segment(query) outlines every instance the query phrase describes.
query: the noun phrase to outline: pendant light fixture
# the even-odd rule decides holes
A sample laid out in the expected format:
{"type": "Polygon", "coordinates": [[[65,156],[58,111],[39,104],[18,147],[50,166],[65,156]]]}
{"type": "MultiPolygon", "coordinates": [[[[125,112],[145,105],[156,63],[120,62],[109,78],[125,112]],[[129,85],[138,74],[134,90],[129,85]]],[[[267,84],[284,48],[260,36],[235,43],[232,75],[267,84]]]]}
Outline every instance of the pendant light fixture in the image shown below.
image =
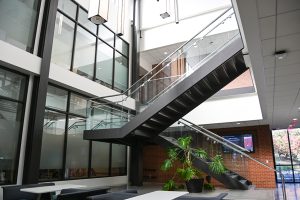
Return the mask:
{"type": "Polygon", "coordinates": [[[117,0],[117,27],[116,34],[120,36],[122,36],[124,33],[124,26],[125,10],[125,0],[117,0]]]}
{"type": "Polygon", "coordinates": [[[102,24],[106,22],[107,22],[108,18],[109,6],[109,0],[90,0],[90,5],[88,15],[88,19],[95,24],[100,25],[98,24],[102,24]]]}
{"type": "Polygon", "coordinates": [[[175,23],[178,24],[179,23],[179,19],[178,4],[178,0],[174,0],[174,4],[175,18],[175,23]]]}
{"type": "Polygon", "coordinates": [[[171,0],[165,0],[166,2],[166,11],[165,12],[160,14],[160,16],[164,19],[168,17],[170,17],[169,11],[170,3],[169,1],[171,0]]]}

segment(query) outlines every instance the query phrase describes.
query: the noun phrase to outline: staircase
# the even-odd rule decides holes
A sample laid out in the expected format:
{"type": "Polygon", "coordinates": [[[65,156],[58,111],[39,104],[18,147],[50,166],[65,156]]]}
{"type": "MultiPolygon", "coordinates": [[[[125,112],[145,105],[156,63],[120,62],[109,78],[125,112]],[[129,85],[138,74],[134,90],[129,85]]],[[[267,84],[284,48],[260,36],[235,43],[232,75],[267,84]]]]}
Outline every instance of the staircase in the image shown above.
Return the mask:
{"type": "Polygon", "coordinates": [[[201,147],[203,149],[209,154],[209,159],[201,159],[196,156],[192,155],[193,165],[194,166],[224,185],[226,188],[233,189],[238,189],[245,190],[249,189],[253,187],[251,182],[241,175],[247,176],[247,170],[242,169],[247,165],[246,158],[241,156],[240,152],[248,152],[247,150],[235,144],[230,142],[211,132],[203,128],[193,124],[181,118],[178,122],[184,125],[184,127],[176,128],[168,128],[174,131],[167,131],[162,133],[153,140],[156,143],[162,146],[167,149],[170,148],[181,148],[178,144],[177,138],[184,136],[192,136],[193,140],[192,147],[197,148],[201,147]],[[209,165],[211,161],[210,157],[211,158],[217,154],[221,154],[225,162],[227,169],[226,173],[222,174],[215,174],[209,169],[209,165]],[[228,165],[226,159],[231,158],[227,161],[232,162],[233,154],[236,159],[235,164],[239,165],[239,169],[235,168],[234,167],[234,171],[230,169],[232,165],[228,165]],[[222,145],[225,145],[233,151],[230,153],[226,153],[227,155],[222,154],[222,145]],[[210,152],[213,148],[214,153],[210,152]]]}
{"type": "MultiPolygon", "coordinates": [[[[219,33],[225,22],[232,19],[234,13],[232,9],[229,9],[221,15],[191,39],[174,52],[136,83],[127,90],[123,95],[135,97],[140,105],[140,111],[123,126],[119,128],[112,129],[84,130],[84,139],[89,140],[110,142],[131,145],[138,141],[148,141],[154,138],[168,127],[198,106],[248,69],[245,64],[242,53],[243,43],[239,31],[232,31],[225,34],[219,33]],[[208,46],[212,43],[213,47],[209,46],[210,50],[205,54],[198,53],[194,51],[195,44],[208,46]],[[174,73],[174,62],[177,69],[176,77],[172,76],[172,70],[174,73]],[[181,73],[178,73],[178,68],[180,68],[181,73]],[[181,62],[181,65],[176,64],[181,62]]],[[[206,49],[202,48],[201,52],[206,49]]]]}

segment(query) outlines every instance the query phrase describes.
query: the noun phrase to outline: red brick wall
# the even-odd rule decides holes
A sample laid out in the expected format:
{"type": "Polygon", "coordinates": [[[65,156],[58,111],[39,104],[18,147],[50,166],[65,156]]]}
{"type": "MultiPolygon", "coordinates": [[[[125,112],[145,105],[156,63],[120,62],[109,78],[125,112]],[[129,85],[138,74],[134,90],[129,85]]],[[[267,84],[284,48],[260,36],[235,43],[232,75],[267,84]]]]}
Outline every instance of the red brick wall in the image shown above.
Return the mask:
{"type": "MultiPolygon", "coordinates": [[[[272,145],[271,132],[268,126],[254,126],[250,127],[246,127],[234,128],[211,130],[220,135],[231,135],[237,133],[241,134],[246,133],[253,133],[254,137],[254,144],[255,152],[250,154],[253,157],[265,163],[268,161],[268,165],[273,167],[274,165],[272,150],[272,145]]],[[[151,182],[162,183],[171,178],[175,171],[163,172],[160,169],[160,167],[166,157],[165,149],[159,146],[155,145],[144,146],[143,160],[144,168],[144,181],[151,182]]],[[[276,187],[275,179],[275,175],[273,171],[269,170],[262,166],[257,164],[254,162],[247,159],[246,165],[242,168],[245,170],[245,173],[241,172],[243,176],[244,176],[254,184],[258,188],[272,188],[276,187]]],[[[214,185],[221,186],[220,184],[213,180],[214,185]]]]}

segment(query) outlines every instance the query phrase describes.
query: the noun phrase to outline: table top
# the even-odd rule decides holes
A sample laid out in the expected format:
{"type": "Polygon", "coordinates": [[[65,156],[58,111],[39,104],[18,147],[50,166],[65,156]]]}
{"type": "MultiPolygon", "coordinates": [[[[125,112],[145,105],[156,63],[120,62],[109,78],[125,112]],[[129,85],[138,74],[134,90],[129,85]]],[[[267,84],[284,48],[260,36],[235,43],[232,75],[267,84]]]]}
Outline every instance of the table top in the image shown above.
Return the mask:
{"type": "Polygon", "coordinates": [[[46,186],[39,187],[25,188],[19,191],[32,193],[39,194],[52,192],[61,191],[63,189],[78,188],[87,187],[83,185],[66,184],[62,185],[60,185],[46,186]]]}
{"type": "Polygon", "coordinates": [[[160,199],[167,200],[171,200],[186,194],[189,192],[170,191],[155,191],[153,192],[152,192],[141,195],[134,197],[126,199],[129,200],[155,200],[160,199]]]}

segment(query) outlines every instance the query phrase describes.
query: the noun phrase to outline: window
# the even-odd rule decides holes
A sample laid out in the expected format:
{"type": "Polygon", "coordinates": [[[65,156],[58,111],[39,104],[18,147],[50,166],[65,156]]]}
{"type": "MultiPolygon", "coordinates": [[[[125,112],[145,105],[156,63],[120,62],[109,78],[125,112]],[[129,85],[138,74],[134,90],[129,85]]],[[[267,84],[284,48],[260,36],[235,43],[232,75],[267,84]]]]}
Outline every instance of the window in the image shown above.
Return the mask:
{"type": "Polygon", "coordinates": [[[32,53],[33,52],[34,44],[35,34],[39,12],[40,0],[22,1],[12,0],[8,1],[4,0],[0,2],[0,39],[13,45],[17,47],[32,53]]]}
{"type": "Polygon", "coordinates": [[[128,87],[128,70],[129,48],[129,44],[119,37],[103,24],[101,25],[96,25],[88,20],[88,14],[86,10],[80,6],[75,1],[67,0],[59,0],[58,9],[56,19],[55,32],[53,44],[51,62],[59,66],[72,71],[91,80],[118,91],[125,91],[128,87]]]}
{"type": "Polygon", "coordinates": [[[126,175],[126,146],[117,146],[112,148],[112,144],[99,142],[91,142],[83,139],[83,130],[120,127],[120,111],[107,105],[99,105],[97,109],[98,104],[89,102],[86,97],[59,87],[57,87],[49,84],[47,94],[43,133],[39,178],[40,181],[46,181],[76,179],[94,177],[101,177],[126,175]]]}
{"type": "Polygon", "coordinates": [[[0,67],[0,185],[5,184],[12,184],[16,183],[16,179],[18,163],[19,158],[18,157],[19,145],[24,113],[25,100],[26,96],[27,78],[26,76],[8,71],[0,67]]]}
{"type": "Polygon", "coordinates": [[[57,12],[56,20],[55,25],[54,39],[53,42],[52,53],[51,62],[54,63],[59,66],[69,70],[71,65],[72,52],[74,33],[74,29],[75,25],[74,22],[69,19],[61,13],[57,12]]]}

